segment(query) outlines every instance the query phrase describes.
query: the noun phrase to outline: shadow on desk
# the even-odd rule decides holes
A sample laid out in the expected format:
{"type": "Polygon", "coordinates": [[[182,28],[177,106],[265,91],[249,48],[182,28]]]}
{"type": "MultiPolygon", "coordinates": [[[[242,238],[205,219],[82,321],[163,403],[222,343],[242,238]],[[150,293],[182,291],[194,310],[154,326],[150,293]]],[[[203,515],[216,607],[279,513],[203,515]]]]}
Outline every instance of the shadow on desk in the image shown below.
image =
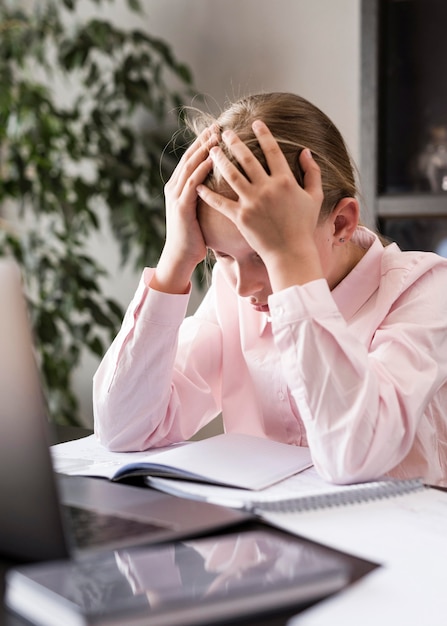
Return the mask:
{"type": "Polygon", "coordinates": [[[84,427],[70,426],[54,424],[50,429],[51,445],[64,442],[82,438],[93,434],[93,429],[88,428],[84,427]]]}

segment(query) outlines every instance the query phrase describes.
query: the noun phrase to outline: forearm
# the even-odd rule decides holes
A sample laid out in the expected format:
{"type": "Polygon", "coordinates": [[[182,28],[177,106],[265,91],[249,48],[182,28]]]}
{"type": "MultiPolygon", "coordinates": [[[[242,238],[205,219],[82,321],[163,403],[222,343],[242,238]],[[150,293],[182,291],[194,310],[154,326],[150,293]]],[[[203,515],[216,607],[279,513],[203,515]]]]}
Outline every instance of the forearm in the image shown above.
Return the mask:
{"type": "Polygon", "coordinates": [[[331,300],[331,294],[318,282],[306,287],[306,297],[301,301],[298,295],[291,314],[290,309],[281,311],[273,296],[271,307],[275,340],[280,352],[288,384],[306,428],[307,437],[316,466],[325,477],[336,482],[348,482],[378,477],[390,470],[403,460],[412,446],[421,417],[428,403],[445,375],[446,363],[442,354],[446,347],[440,331],[427,329],[418,336],[417,324],[379,330],[370,345],[366,324],[355,329],[349,327],[331,300]],[[428,350],[420,337],[426,337],[440,349],[438,353],[428,350]],[[410,332],[416,333],[412,339],[407,339],[410,332]]]}
{"type": "MultiPolygon", "coordinates": [[[[186,295],[175,297],[176,312],[167,311],[162,307],[147,302],[148,288],[141,282],[139,291],[129,307],[120,331],[104,357],[94,377],[93,391],[95,430],[103,443],[114,449],[139,449],[160,444],[156,431],[165,418],[171,393],[172,373],[177,345],[178,328],[184,316],[188,299],[186,295]]],[[[157,293],[153,299],[157,300],[157,293]]]]}
{"type": "MultiPolygon", "coordinates": [[[[221,333],[210,315],[206,316],[207,302],[206,296],[200,309],[206,313],[201,319],[195,316],[184,319],[188,297],[184,295],[167,295],[144,288],[147,297],[140,291],[127,311],[123,326],[99,367],[94,379],[94,405],[95,429],[101,441],[110,448],[117,450],[140,450],[188,439],[220,411],[219,385],[221,349],[221,333]]],[[[146,278],[149,283],[154,270],[146,278]]]]}
{"type": "Polygon", "coordinates": [[[166,248],[163,251],[155,270],[150,281],[151,288],[164,293],[179,294],[186,294],[190,291],[191,285],[191,279],[197,263],[193,260],[187,264],[183,254],[183,258],[179,257],[177,253],[170,255],[166,248]]]}

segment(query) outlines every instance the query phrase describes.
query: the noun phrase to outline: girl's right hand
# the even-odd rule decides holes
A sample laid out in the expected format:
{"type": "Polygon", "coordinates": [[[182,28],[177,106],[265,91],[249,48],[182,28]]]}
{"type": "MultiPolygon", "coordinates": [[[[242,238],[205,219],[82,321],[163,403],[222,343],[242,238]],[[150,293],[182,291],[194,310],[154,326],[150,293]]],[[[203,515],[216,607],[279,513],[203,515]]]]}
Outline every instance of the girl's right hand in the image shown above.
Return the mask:
{"type": "Polygon", "coordinates": [[[204,130],[184,153],[168,182],[165,186],[166,216],[166,238],[163,250],[154,275],[151,282],[151,288],[170,293],[184,293],[188,291],[192,274],[195,268],[206,256],[206,247],[197,217],[197,206],[198,196],[196,190],[198,184],[203,183],[214,166],[209,155],[209,150],[218,143],[217,128],[213,126],[204,130]]]}

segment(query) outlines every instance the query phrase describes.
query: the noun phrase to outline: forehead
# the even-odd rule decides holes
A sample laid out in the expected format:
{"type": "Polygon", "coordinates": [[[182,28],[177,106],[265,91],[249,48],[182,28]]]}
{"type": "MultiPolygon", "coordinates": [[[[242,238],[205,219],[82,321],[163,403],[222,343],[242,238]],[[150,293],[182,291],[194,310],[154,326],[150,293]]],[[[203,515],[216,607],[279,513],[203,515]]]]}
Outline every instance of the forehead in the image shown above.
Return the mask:
{"type": "Polygon", "coordinates": [[[249,247],[247,243],[234,223],[216,210],[207,205],[203,201],[199,201],[197,210],[198,220],[202,231],[206,246],[212,249],[224,252],[244,249],[249,247]]]}

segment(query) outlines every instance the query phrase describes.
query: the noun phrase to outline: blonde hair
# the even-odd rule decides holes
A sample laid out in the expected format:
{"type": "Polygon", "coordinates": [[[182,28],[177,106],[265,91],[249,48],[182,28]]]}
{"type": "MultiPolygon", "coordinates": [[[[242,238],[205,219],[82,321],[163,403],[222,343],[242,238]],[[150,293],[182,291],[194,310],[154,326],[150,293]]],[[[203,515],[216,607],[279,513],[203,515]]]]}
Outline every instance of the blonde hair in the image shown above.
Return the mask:
{"type": "MultiPolygon", "coordinates": [[[[217,123],[221,132],[231,128],[251,150],[268,172],[266,160],[252,129],[253,120],[260,119],[265,122],[280,146],[298,183],[303,187],[303,173],[299,163],[299,156],[303,148],[309,148],[321,169],[324,198],[319,218],[322,222],[332,211],[341,199],[347,197],[356,197],[357,193],[355,169],[342,136],[331,120],[319,108],[300,96],[290,93],[277,92],[252,95],[243,98],[233,103],[215,119],[207,113],[198,112],[187,118],[187,123],[196,135],[213,123],[217,123]]],[[[223,181],[219,178],[218,171],[213,171],[205,183],[215,191],[221,191],[223,181]]],[[[223,143],[221,145],[229,158],[238,165],[223,143]]]]}

